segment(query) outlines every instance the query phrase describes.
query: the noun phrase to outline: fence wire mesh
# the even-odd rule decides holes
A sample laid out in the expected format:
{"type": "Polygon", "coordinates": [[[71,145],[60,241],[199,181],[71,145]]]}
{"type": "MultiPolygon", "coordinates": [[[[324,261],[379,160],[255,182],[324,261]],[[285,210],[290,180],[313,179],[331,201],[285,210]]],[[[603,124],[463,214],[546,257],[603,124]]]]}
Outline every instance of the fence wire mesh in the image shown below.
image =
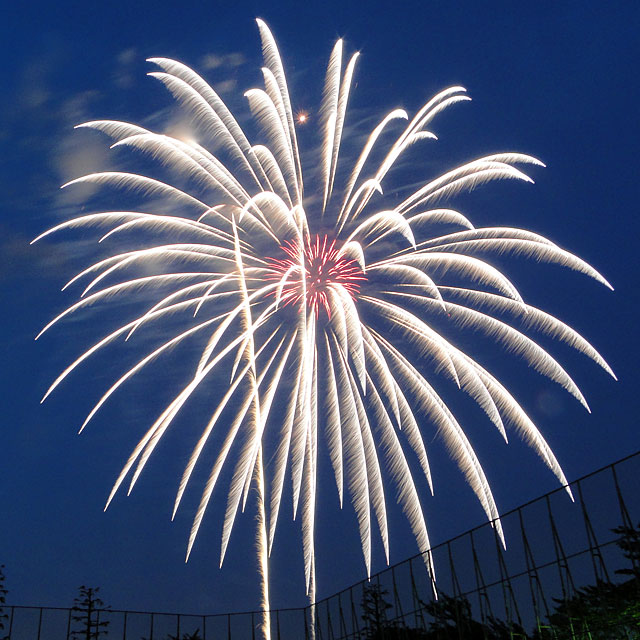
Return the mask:
{"type": "MultiPolygon", "coordinates": [[[[273,640],[432,640],[489,640],[640,639],[640,451],[569,484],[573,502],[565,489],[558,489],[503,515],[498,522],[486,523],[331,596],[308,608],[272,610],[270,636],[273,640]]],[[[5,605],[0,611],[0,640],[51,640],[81,638],[110,638],[126,640],[261,640],[263,612],[208,615],[194,615],[108,610],[95,610],[90,625],[73,609],[5,605]]]]}

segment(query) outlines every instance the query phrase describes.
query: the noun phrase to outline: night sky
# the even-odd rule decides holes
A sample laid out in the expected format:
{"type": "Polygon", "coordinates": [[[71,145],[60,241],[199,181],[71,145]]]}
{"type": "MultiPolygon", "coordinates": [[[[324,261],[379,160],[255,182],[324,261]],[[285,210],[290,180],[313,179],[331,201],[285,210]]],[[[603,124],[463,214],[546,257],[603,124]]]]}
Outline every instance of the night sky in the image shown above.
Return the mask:
{"type": "MultiPolygon", "coordinates": [[[[179,379],[181,368],[157,368],[116,396],[79,437],[78,427],[101,393],[124,369],[117,349],[87,362],[42,405],[39,400],[57,374],[85,347],[105,334],[100,314],[91,309],[34,342],[40,328],[76,298],[59,288],[95,257],[97,234],[66,234],[31,247],[29,241],[50,226],[81,213],[87,194],[58,186],[85,173],[116,166],[105,138],[72,128],[89,119],[120,119],[160,129],[180,125],[177,108],[159,82],[147,77],[149,56],[172,57],[190,65],[207,78],[242,119],[249,113],[243,91],[261,84],[260,43],[254,17],[265,19],[279,43],[295,109],[306,109],[312,116],[300,139],[312,150],[317,140],[312,129],[320,100],[325,65],[336,38],[345,37],[347,52],[361,51],[347,127],[356,136],[397,106],[413,113],[438,90],[457,83],[466,87],[474,101],[453,107],[430,127],[441,139],[414,154],[408,180],[435,175],[475,157],[506,149],[535,155],[548,166],[529,171],[537,184],[494,183],[453,201],[478,226],[514,225],[538,232],[590,263],[614,285],[614,292],[577,273],[520,259],[499,263],[526,299],[572,325],[600,351],[620,379],[617,383],[592,362],[562,345],[542,341],[574,378],[591,405],[591,416],[569,394],[501,351],[481,344],[486,364],[520,400],[550,443],[570,480],[639,449],[637,387],[639,286],[638,81],[640,5],[633,2],[446,3],[442,2],[193,2],[75,3],[11,3],[0,24],[0,47],[4,60],[0,106],[0,281],[3,304],[0,426],[0,564],[5,564],[10,604],[69,606],[80,583],[101,587],[103,598],[115,608],[203,613],[249,610],[258,605],[252,550],[253,516],[250,510],[238,520],[223,570],[218,569],[223,494],[218,493],[188,564],[183,563],[191,519],[199,495],[197,485],[172,524],[170,516],[178,480],[204,417],[195,405],[154,454],[130,498],[120,494],[105,514],[103,504],[127,456],[179,379]]],[[[480,411],[450,395],[483,464],[502,512],[556,487],[552,474],[514,434],[508,447],[480,411]]],[[[322,467],[317,536],[319,598],[362,579],[364,572],[352,507],[339,511],[334,481],[322,467]]],[[[434,470],[436,497],[422,496],[432,539],[436,543],[482,522],[484,516],[437,436],[424,424],[434,470]]],[[[285,502],[272,560],[272,607],[304,605],[299,524],[290,522],[290,504],[285,502]]],[[[408,528],[398,508],[392,508],[391,559],[395,563],[417,552],[408,528]]],[[[385,567],[381,544],[374,538],[373,570],[385,567]]]]}

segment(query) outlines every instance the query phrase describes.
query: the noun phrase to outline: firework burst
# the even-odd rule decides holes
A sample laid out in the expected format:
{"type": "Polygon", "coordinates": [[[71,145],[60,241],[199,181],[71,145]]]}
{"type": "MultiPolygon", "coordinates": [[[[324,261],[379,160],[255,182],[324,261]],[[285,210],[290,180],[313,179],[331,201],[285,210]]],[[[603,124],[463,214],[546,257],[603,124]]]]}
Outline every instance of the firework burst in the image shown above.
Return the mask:
{"type": "Polygon", "coordinates": [[[367,280],[357,262],[344,256],[337,248],[335,239],[330,241],[325,234],[322,238],[316,234],[315,239],[308,236],[303,240],[307,243],[302,252],[296,244],[288,242],[280,248],[287,258],[281,259],[267,259],[273,271],[266,276],[279,282],[277,297],[283,304],[298,303],[299,313],[303,313],[305,304],[318,317],[322,309],[331,319],[331,305],[329,301],[330,291],[337,289],[345,291],[355,302],[362,281],[367,280]],[[299,274],[302,268],[304,269],[304,282],[299,274]]]}
{"type": "Polygon", "coordinates": [[[291,481],[294,517],[300,515],[306,583],[312,602],[315,596],[314,542],[319,430],[324,431],[341,505],[346,492],[355,509],[366,569],[370,571],[372,521],[376,522],[387,559],[389,552],[384,476],[394,481],[399,501],[432,575],[427,529],[418,490],[405,454],[415,455],[430,488],[431,476],[423,432],[436,428],[501,537],[497,507],[480,462],[454,413],[434,388],[432,370],[472,397],[506,439],[506,426],[516,430],[564,485],[566,480],[555,456],[534,424],[500,380],[453,343],[460,328],[470,327],[491,337],[588,406],[577,386],[554,358],[512,323],[563,340],[613,374],[603,359],[587,341],[558,319],[525,303],[513,283],[484,257],[516,254],[568,267],[610,285],[591,266],[540,235],[516,228],[475,228],[461,212],[437,205],[442,199],[498,178],[532,182],[518,166],[542,164],[531,156],[508,152],[481,157],[424,182],[391,207],[379,206],[387,175],[409,148],[436,137],[426,129],[440,112],[468,98],[463,87],[455,86],[438,93],[410,118],[404,110],[393,110],[371,131],[349,171],[337,168],[357,54],[343,65],[343,44],[339,40],[330,57],[318,119],[322,141],[317,167],[305,168],[320,186],[305,198],[294,116],[280,54],[267,25],[258,21],[265,59],[264,88],[245,93],[265,143],[253,145],[216,92],[188,66],[166,58],[151,58],[161,70],[149,74],[164,84],[217,151],[120,121],[97,120],[79,126],[101,131],[115,140],[114,147],[129,147],[159,160],[182,187],[135,173],[99,172],[69,182],[108,185],[141,192],[174,207],[172,214],[144,211],[110,211],[87,214],[58,225],[38,238],[72,227],[105,226],[104,242],[124,235],[140,243],[137,249],[114,253],[82,271],[69,284],[87,283],[80,299],[43,329],[88,306],[149,289],[155,302],[79,356],[54,382],[46,395],[98,350],[173,317],[162,343],[119,377],[92,409],[83,428],[114,392],[163,353],[186,340],[200,340],[199,355],[187,384],[178,390],[136,446],[115,483],[107,504],[130,474],[130,491],[160,440],[193,393],[224,371],[227,383],[194,448],[178,487],[174,515],[197,464],[209,470],[188,543],[189,555],[224,465],[232,467],[222,534],[222,563],[238,510],[244,507],[251,486],[258,488],[258,545],[264,608],[268,609],[267,557],[274,540],[285,482],[291,481]],[[220,444],[212,460],[200,455],[214,433],[220,444]],[[380,139],[400,127],[389,147],[380,139]],[[267,471],[262,461],[267,447],[273,460],[267,471]],[[186,319],[177,331],[175,317],[186,319]]]}

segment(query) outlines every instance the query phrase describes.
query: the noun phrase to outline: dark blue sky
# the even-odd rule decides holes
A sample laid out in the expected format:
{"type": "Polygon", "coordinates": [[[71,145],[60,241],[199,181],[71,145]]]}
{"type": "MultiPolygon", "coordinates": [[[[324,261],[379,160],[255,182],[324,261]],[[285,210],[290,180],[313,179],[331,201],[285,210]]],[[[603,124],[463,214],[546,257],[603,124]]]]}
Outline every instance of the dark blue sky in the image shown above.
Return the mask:
{"type": "MultiPolygon", "coordinates": [[[[91,258],[94,245],[81,235],[28,247],[29,240],[49,226],[80,211],[77,197],[57,189],[66,180],[110,164],[104,141],[71,129],[87,119],[112,118],[162,125],[171,115],[171,100],[158,83],[146,77],[148,56],[175,57],[202,72],[238,112],[248,113],[241,93],[260,83],[260,45],[254,17],[265,19],[278,39],[296,108],[317,109],[326,61],[336,38],[344,36],[349,51],[361,50],[351,113],[378,118],[397,106],[413,112],[441,87],[462,83],[473,99],[433,123],[441,142],[424,150],[424,167],[441,172],[469,159],[500,150],[522,151],[543,159],[548,168],[534,171],[535,185],[494,184],[456,202],[476,225],[525,226],[590,262],[615,286],[615,293],[577,274],[521,261],[504,266],[527,300],[571,324],[603,354],[619,377],[617,384],[595,365],[560,345],[547,344],[583,390],[593,412],[589,416],[569,395],[499,352],[488,363],[517,395],[549,441],[571,480],[638,449],[638,208],[638,34],[640,9],[634,2],[492,3],[229,2],[133,3],[129,6],[63,2],[13,4],[0,27],[4,68],[0,106],[0,282],[3,303],[0,438],[0,563],[5,563],[12,604],[69,605],[79,584],[101,585],[105,599],[118,608],[215,612],[255,608],[250,513],[239,520],[223,572],[218,571],[221,495],[207,520],[188,566],[183,560],[195,496],[172,524],[169,520],[175,490],[190,449],[179,433],[158,451],[130,498],[119,497],[105,515],[103,503],[134,442],[151,421],[143,383],[118,396],[81,437],[75,434],[96,395],[121,369],[114,356],[93,360],[42,405],[38,403],[46,388],[84,344],[98,337],[91,312],[35,343],[32,337],[72,299],[59,293],[60,286],[91,258]]],[[[556,487],[550,473],[516,437],[507,448],[488,423],[462,402],[465,424],[483,462],[502,511],[556,487]]],[[[318,526],[319,597],[360,579],[364,572],[350,508],[339,513],[332,479],[324,474],[318,526]]],[[[439,541],[479,523],[483,517],[437,439],[432,446],[437,496],[423,501],[433,539],[439,541]]],[[[303,604],[298,525],[283,518],[273,557],[274,607],[303,604]]],[[[394,513],[391,558],[396,562],[416,552],[400,513],[394,513]]],[[[170,372],[144,382],[155,390],[172,382],[170,372]]],[[[374,569],[383,568],[381,546],[375,546],[374,569]]],[[[198,409],[188,415],[197,429],[198,409]]]]}

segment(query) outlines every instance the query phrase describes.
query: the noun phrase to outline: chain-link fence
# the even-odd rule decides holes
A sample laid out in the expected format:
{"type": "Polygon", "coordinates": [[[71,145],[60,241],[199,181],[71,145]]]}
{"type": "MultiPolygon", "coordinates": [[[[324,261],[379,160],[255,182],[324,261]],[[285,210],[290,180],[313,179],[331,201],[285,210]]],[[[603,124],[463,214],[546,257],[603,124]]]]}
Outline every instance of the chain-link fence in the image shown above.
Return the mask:
{"type": "MultiPolygon", "coordinates": [[[[565,489],[558,489],[503,515],[499,522],[482,525],[319,602],[312,607],[271,611],[269,636],[275,640],[357,640],[426,640],[589,639],[640,638],[640,451],[570,484],[573,501],[565,489]]],[[[198,616],[175,614],[106,610],[93,611],[96,635],[86,635],[90,624],[74,609],[7,606],[0,613],[0,637],[15,640],[49,640],[83,638],[214,640],[261,640],[264,614],[260,612],[198,616]]]]}

